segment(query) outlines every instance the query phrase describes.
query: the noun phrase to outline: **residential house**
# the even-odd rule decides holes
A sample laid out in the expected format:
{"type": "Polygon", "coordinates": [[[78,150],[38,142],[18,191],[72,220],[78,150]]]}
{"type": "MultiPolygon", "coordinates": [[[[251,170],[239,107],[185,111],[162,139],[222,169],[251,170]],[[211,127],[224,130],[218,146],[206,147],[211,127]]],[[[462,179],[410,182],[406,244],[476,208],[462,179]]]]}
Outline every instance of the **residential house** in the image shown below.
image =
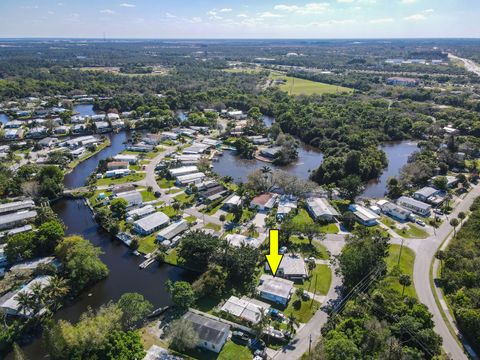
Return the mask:
{"type": "Polygon", "coordinates": [[[326,198],[315,197],[311,197],[306,199],[306,206],[307,210],[314,220],[319,220],[329,222],[333,222],[339,215],[338,211],[332,206],[326,198]]]}
{"type": "Polygon", "coordinates": [[[139,192],[135,190],[132,191],[117,193],[116,197],[121,198],[122,198],[126,200],[128,204],[127,207],[141,206],[143,204],[143,200],[140,192],[139,192]]]}
{"type": "Polygon", "coordinates": [[[294,291],[294,282],[289,280],[278,277],[274,277],[270,275],[264,274],[260,278],[260,283],[256,290],[261,298],[284,306],[288,306],[287,305],[294,291]]]}
{"type": "Polygon", "coordinates": [[[154,147],[155,146],[144,143],[141,142],[136,144],[127,146],[127,150],[137,152],[146,152],[144,153],[150,152],[154,150],[154,147]]]}
{"type": "Polygon", "coordinates": [[[258,208],[259,211],[268,211],[272,209],[275,205],[277,200],[278,195],[273,193],[264,193],[252,199],[250,203],[250,208],[258,208]]]}
{"type": "Polygon", "coordinates": [[[65,126],[58,126],[54,128],[54,134],[59,135],[65,135],[69,133],[71,127],[63,125],[65,126]]]}
{"type": "Polygon", "coordinates": [[[349,205],[349,210],[352,211],[356,218],[358,222],[365,226],[373,226],[378,224],[379,215],[375,213],[371,210],[363,206],[356,204],[353,204],[349,205]]]}
{"type": "Polygon", "coordinates": [[[142,235],[149,235],[158,230],[164,227],[168,224],[170,220],[168,216],[161,212],[156,212],[134,222],[134,231],[142,235]]]}
{"type": "Polygon", "coordinates": [[[16,129],[20,128],[23,124],[23,122],[18,120],[11,120],[13,121],[9,121],[4,124],[4,128],[7,129],[16,129]]]}
{"type": "MultiPolygon", "coordinates": [[[[285,254],[283,257],[278,269],[276,275],[293,281],[298,281],[303,282],[308,276],[308,272],[306,264],[304,259],[302,256],[295,254],[285,254]]],[[[268,262],[265,265],[265,270],[270,272],[270,268],[268,262]]]]}
{"type": "Polygon", "coordinates": [[[283,220],[293,209],[297,209],[297,206],[298,198],[292,195],[281,195],[278,201],[278,207],[276,216],[279,221],[283,220]]]}
{"type": "Polygon", "coordinates": [[[268,312],[270,308],[270,305],[261,301],[243,296],[241,299],[235,296],[231,296],[225,303],[222,307],[221,311],[241,319],[249,323],[253,324],[257,324],[268,312]]]}
{"type": "Polygon", "coordinates": [[[397,85],[401,86],[414,87],[419,85],[421,80],[413,78],[397,77],[392,77],[387,79],[386,83],[389,85],[397,85]]]}
{"type": "Polygon", "coordinates": [[[222,207],[227,211],[231,210],[232,208],[236,206],[240,206],[242,203],[242,199],[239,195],[233,194],[227,198],[224,203],[222,207]]]}
{"type": "Polygon", "coordinates": [[[35,204],[33,200],[29,199],[28,200],[18,201],[1,204],[0,205],[0,215],[2,215],[8,213],[20,211],[25,210],[29,210],[35,207],[35,204]]]}
{"type": "Polygon", "coordinates": [[[113,159],[116,161],[125,161],[129,163],[130,164],[136,164],[138,161],[138,156],[133,154],[118,154],[113,157],[113,159]]]}
{"type": "Polygon", "coordinates": [[[198,346],[216,353],[219,353],[227,340],[230,333],[230,325],[211,318],[194,313],[190,311],[184,315],[183,319],[191,323],[194,330],[198,336],[199,340],[198,346]]]}
{"type": "Polygon", "coordinates": [[[432,187],[423,187],[422,189],[418,190],[413,193],[413,198],[420,201],[424,202],[428,202],[428,199],[433,196],[438,195],[441,191],[432,187]]]}
{"type": "Polygon", "coordinates": [[[127,176],[131,173],[131,170],[127,169],[117,169],[113,170],[110,170],[106,171],[104,177],[107,178],[119,178],[127,176]]]}
{"type": "Polygon", "coordinates": [[[110,125],[108,122],[104,121],[97,121],[96,123],[95,121],[96,132],[99,133],[105,133],[110,131],[111,130],[110,125]]]}
{"type": "Polygon", "coordinates": [[[397,200],[397,204],[403,207],[412,211],[413,212],[422,216],[429,216],[431,211],[432,206],[423,202],[414,199],[409,197],[403,196],[397,200]]]}
{"type": "Polygon", "coordinates": [[[185,186],[189,184],[194,184],[202,182],[205,178],[206,176],[205,174],[201,172],[196,172],[198,173],[187,174],[189,175],[178,176],[177,179],[176,184],[180,186],[185,186]]]}
{"type": "Polygon", "coordinates": [[[126,161],[112,161],[107,163],[107,168],[108,170],[127,169],[129,168],[129,163],[126,161]]]}
{"type": "Polygon", "coordinates": [[[264,240],[256,238],[250,237],[249,237],[239,234],[228,234],[225,239],[230,245],[237,248],[242,246],[243,245],[252,247],[258,249],[263,241],[264,240]]]}
{"type": "Polygon", "coordinates": [[[135,221],[145,217],[156,212],[156,210],[154,206],[150,205],[146,205],[146,206],[128,211],[126,215],[126,222],[128,223],[132,223],[135,221]]]}
{"type": "MultiPolygon", "coordinates": [[[[32,293],[33,288],[40,285],[40,288],[44,288],[49,285],[52,278],[51,276],[39,276],[32,280],[25,286],[16,291],[8,293],[1,298],[0,299],[0,307],[6,315],[24,317],[31,317],[34,315],[31,310],[24,310],[19,302],[19,295],[24,294],[28,294],[32,293]]],[[[40,313],[44,312],[40,309],[40,313]]]]}
{"type": "Polygon", "coordinates": [[[18,212],[10,213],[0,216],[0,230],[12,228],[16,226],[22,225],[32,220],[37,216],[37,212],[34,210],[23,210],[18,212]]]}
{"type": "Polygon", "coordinates": [[[156,237],[157,241],[161,243],[165,241],[170,241],[178,235],[182,233],[187,230],[189,226],[187,221],[182,219],[182,220],[173,223],[158,232],[156,237]]]}
{"type": "Polygon", "coordinates": [[[412,212],[402,207],[390,202],[386,200],[380,200],[376,203],[380,208],[382,212],[398,220],[402,221],[406,221],[411,219],[412,217],[412,212]]]}
{"type": "Polygon", "coordinates": [[[171,169],[169,171],[170,175],[175,178],[181,176],[196,173],[198,173],[198,169],[197,166],[185,166],[183,167],[171,169]]]}
{"type": "Polygon", "coordinates": [[[272,159],[274,159],[278,152],[279,153],[281,151],[281,147],[269,147],[260,150],[260,155],[267,158],[272,159]]]}
{"type": "Polygon", "coordinates": [[[7,140],[15,140],[22,139],[24,135],[24,130],[21,128],[9,128],[11,129],[6,129],[4,132],[4,138],[7,140]]]}

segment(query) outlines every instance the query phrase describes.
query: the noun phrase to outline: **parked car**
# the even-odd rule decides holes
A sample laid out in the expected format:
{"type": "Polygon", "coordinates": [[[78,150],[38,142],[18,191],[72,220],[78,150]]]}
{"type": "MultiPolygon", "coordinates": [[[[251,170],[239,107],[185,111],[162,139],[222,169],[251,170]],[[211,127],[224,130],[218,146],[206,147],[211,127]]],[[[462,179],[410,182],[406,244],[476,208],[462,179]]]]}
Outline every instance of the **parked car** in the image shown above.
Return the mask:
{"type": "Polygon", "coordinates": [[[438,209],[435,209],[432,211],[436,214],[441,216],[445,214],[440,210],[438,209]]]}
{"type": "Polygon", "coordinates": [[[250,337],[245,333],[241,331],[233,331],[232,334],[232,339],[233,341],[242,345],[248,345],[250,340],[250,337]]]}
{"type": "Polygon", "coordinates": [[[421,220],[416,220],[416,223],[421,226],[424,227],[426,226],[425,222],[421,220]]]}

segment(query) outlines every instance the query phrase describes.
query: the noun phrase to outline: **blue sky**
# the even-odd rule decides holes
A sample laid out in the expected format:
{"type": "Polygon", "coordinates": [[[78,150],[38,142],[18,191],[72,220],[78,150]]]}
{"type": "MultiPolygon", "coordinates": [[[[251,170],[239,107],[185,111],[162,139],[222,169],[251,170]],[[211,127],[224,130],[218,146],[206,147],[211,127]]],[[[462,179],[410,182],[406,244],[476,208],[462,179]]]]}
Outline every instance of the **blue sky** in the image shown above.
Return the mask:
{"type": "Polygon", "coordinates": [[[378,38],[401,37],[480,37],[480,0],[323,0],[318,2],[291,0],[256,0],[217,1],[205,0],[124,0],[0,0],[0,37],[87,37],[102,38],[105,34],[107,38],[378,38]]]}

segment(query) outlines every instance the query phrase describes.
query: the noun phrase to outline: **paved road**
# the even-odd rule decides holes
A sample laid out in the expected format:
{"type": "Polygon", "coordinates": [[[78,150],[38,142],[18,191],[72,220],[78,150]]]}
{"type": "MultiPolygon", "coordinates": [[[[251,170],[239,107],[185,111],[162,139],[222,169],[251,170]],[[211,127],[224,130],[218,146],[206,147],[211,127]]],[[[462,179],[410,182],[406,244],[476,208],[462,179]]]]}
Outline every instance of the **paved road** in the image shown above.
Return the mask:
{"type": "MultiPolygon", "coordinates": [[[[423,240],[415,239],[405,239],[404,244],[414,250],[416,254],[413,278],[415,287],[419,300],[426,305],[432,314],[435,324],[435,331],[443,338],[443,346],[447,354],[456,360],[467,359],[463,349],[450,332],[446,324],[436,303],[430,284],[430,266],[434,258],[436,252],[443,242],[450,234],[453,229],[450,225],[447,219],[436,231],[435,235],[423,240]]],[[[464,199],[459,202],[452,213],[449,218],[457,217],[459,212],[467,212],[475,198],[480,196],[480,186],[475,186],[464,199]]],[[[401,239],[392,239],[392,243],[399,243],[401,239]]],[[[463,340],[460,335],[460,340],[463,340]]]]}
{"type": "Polygon", "coordinates": [[[464,63],[465,68],[469,71],[474,73],[479,76],[480,76],[480,66],[473,61],[469,59],[461,58],[452,54],[449,53],[448,56],[449,58],[461,61],[464,63]]]}
{"type": "MultiPolygon", "coordinates": [[[[337,290],[342,284],[341,280],[332,269],[332,283],[328,292],[324,300],[322,308],[316,312],[312,319],[299,330],[290,344],[273,354],[273,358],[276,360],[284,360],[299,359],[305,353],[309,351],[309,347],[312,347],[317,343],[321,336],[321,329],[328,319],[328,314],[325,310],[324,306],[330,302],[338,298],[337,290]]],[[[332,255],[338,255],[345,244],[344,235],[340,235],[327,235],[327,238],[321,242],[329,250],[332,255]]]]}

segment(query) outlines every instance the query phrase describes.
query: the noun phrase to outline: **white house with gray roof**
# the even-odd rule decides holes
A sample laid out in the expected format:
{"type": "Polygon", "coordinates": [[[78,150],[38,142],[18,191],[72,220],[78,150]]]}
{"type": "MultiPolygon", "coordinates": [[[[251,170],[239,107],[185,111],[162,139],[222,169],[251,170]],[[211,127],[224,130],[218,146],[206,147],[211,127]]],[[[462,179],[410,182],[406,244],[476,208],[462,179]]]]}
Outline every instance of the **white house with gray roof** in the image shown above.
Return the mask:
{"type": "Polygon", "coordinates": [[[157,212],[152,214],[134,222],[134,231],[142,235],[149,235],[158,230],[162,228],[168,224],[170,220],[168,216],[161,212],[157,212]]]}

